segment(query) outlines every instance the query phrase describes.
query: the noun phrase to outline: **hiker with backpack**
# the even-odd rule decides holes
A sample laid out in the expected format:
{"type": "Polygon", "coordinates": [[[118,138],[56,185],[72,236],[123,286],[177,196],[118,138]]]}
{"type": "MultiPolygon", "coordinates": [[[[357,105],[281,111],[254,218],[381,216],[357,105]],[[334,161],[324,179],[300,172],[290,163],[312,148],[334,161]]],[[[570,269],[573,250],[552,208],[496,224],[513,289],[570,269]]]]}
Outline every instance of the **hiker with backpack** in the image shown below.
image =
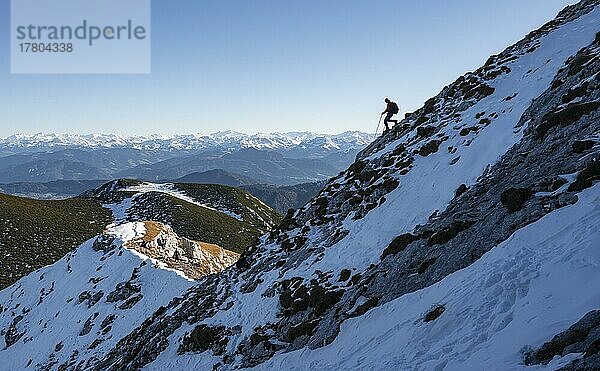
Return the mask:
{"type": "Polygon", "coordinates": [[[384,121],[385,127],[385,129],[384,133],[388,131],[389,131],[390,128],[388,124],[390,122],[394,122],[392,123],[397,124],[399,120],[393,120],[391,119],[393,115],[397,114],[399,112],[399,108],[397,104],[389,99],[390,98],[385,98],[385,103],[387,104],[386,109],[386,110],[381,113],[381,117],[382,116],[387,113],[387,114],[384,121]]]}

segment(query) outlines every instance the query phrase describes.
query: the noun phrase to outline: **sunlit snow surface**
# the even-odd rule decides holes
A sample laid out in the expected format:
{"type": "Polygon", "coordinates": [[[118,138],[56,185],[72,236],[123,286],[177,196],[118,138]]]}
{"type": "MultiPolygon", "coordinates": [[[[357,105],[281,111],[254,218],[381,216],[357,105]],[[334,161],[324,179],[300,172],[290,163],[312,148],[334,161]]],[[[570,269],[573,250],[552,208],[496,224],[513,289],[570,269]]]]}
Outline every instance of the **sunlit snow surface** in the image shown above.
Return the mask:
{"type": "Polygon", "coordinates": [[[33,366],[46,361],[53,355],[58,362],[55,367],[66,361],[73,350],[79,351],[78,360],[85,360],[91,357],[104,354],[158,309],[162,305],[167,305],[172,298],[183,294],[193,283],[183,278],[176,272],[159,268],[148,259],[141,259],[140,255],[120,245],[145,234],[144,223],[127,223],[109,228],[108,233],[118,239],[114,242],[118,247],[112,252],[106,253],[92,250],[93,240],[88,241],[53,265],[37,270],[0,293],[0,301],[5,309],[0,315],[0,328],[7,329],[12,322],[11,312],[21,313],[28,310],[18,326],[19,332],[25,331],[22,340],[4,350],[4,337],[0,338],[0,370],[22,370],[31,358],[33,366]],[[137,267],[139,276],[135,281],[141,288],[142,299],[130,309],[117,309],[122,302],[106,303],[107,296],[118,284],[129,280],[137,267]],[[102,291],[104,296],[94,305],[89,308],[86,301],[79,303],[79,295],[86,291],[96,293],[102,291]],[[103,336],[100,324],[110,314],[116,315],[111,331],[103,336]],[[86,321],[97,312],[94,325],[88,334],[80,335],[86,321]],[[95,349],[88,349],[95,339],[104,339],[95,349]],[[62,343],[63,352],[54,352],[58,343],[62,343]],[[99,280],[96,284],[92,279],[99,280]]]}
{"type": "Polygon", "coordinates": [[[223,209],[217,209],[212,207],[207,204],[199,202],[193,198],[189,196],[184,192],[177,189],[175,187],[172,183],[156,183],[144,182],[143,184],[128,187],[123,190],[125,192],[136,192],[136,196],[143,193],[154,192],[163,193],[182,200],[204,208],[223,213],[239,220],[243,220],[243,217],[229,210],[223,209]]]}
{"type": "MultiPolygon", "coordinates": [[[[598,184],[579,194],[579,202],[553,212],[516,232],[473,264],[446,277],[436,284],[403,296],[342,324],[341,331],[331,344],[314,350],[305,349],[276,355],[257,369],[316,370],[402,370],[406,369],[507,370],[524,368],[521,350],[524,345],[538,346],[574,323],[590,310],[600,308],[600,188],[598,184]],[[437,303],[445,306],[445,312],[434,321],[425,324],[423,316],[437,303]]],[[[336,271],[343,267],[362,271],[378,261],[382,251],[394,237],[424,223],[435,210],[443,210],[454,196],[454,191],[461,183],[472,184],[513,145],[522,138],[522,132],[514,127],[531,101],[545,91],[567,58],[592,41],[600,23],[600,8],[540,38],[540,48],[509,63],[511,72],[489,83],[496,91],[461,114],[467,119],[482,111],[499,114],[467,147],[451,125],[442,129],[450,138],[442,145],[458,147],[456,154],[441,150],[424,158],[417,158],[408,174],[399,178],[400,186],[386,196],[386,202],[359,220],[346,219],[345,226],[351,233],[338,243],[326,249],[321,260],[311,258],[298,268],[281,277],[276,269],[261,275],[262,283],[251,293],[241,293],[242,280],[233,283],[233,292],[222,305],[234,304],[227,310],[221,310],[202,323],[231,327],[241,325],[241,334],[231,337],[227,347],[231,353],[256,327],[275,322],[278,309],[277,297],[263,295],[277,281],[294,276],[310,278],[315,270],[336,271]],[[458,155],[461,159],[453,166],[448,165],[458,155]],[[503,99],[516,93],[510,101],[503,99]]],[[[133,269],[140,266],[141,260],[126,249],[99,261],[103,253],[93,251],[89,241],[76,251],[52,266],[37,271],[0,293],[0,301],[11,309],[31,308],[25,326],[31,340],[0,351],[0,369],[21,369],[29,357],[45,361],[59,341],[65,341],[65,347],[80,350],[79,359],[105,354],[120,339],[173,297],[181,295],[191,284],[174,273],[154,268],[150,263],[139,268],[144,299],[129,311],[120,311],[112,304],[101,301],[90,309],[69,298],[91,288],[90,276],[105,277],[96,287],[110,293],[119,282],[128,280],[133,269]],[[119,314],[113,326],[113,335],[92,351],[86,349],[99,330],[95,326],[88,335],[78,336],[84,322],[95,312],[99,312],[98,320],[110,313],[119,314]],[[39,292],[50,287],[54,281],[56,289],[38,306],[39,292]]],[[[179,339],[196,325],[184,325],[169,336],[169,347],[145,368],[151,370],[190,369],[206,370],[221,360],[210,352],[176,355],[179,339]]],[[[380,156],[415,135],[414,131],[373,155],[380,156]]],[[[127,230],[113,232],[126,239],[138,233],[135,222],[127,230]]],[[[171,193],[167,186],[142,185],[137,191],[157,190],[171,193]]],[[[0,328],[8,328],[11,320],[6,310],[0,314],[0,328]]],[[[555,368],[578,356],[571,355],[543,367],[555,368]]],[[[125,203],[114,207],[115,214],[125,216],[125,203]]],[[[59,352],[60,363],[69,355],[59,352]]]]}

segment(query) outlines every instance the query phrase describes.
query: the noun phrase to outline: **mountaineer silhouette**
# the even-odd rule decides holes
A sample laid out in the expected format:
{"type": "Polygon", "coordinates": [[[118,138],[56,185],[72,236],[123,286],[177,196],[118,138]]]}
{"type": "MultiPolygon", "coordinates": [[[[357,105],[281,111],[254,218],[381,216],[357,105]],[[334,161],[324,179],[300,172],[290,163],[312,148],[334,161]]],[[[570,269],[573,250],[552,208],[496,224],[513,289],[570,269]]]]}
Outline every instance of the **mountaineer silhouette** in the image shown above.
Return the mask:
{"type": "Polygon", "coordinates": [[[390,121],[397,125],[398,121],[399,120],[393,120],[392,117],[399,112],[399,106],[388,98],[385,98],[386,108],[381,114],[382,117],[384,114],[388,114],[385,117],[384,121],[385,129],[384,133],[388,131],[390,129],[389,125],[390,121]]]}

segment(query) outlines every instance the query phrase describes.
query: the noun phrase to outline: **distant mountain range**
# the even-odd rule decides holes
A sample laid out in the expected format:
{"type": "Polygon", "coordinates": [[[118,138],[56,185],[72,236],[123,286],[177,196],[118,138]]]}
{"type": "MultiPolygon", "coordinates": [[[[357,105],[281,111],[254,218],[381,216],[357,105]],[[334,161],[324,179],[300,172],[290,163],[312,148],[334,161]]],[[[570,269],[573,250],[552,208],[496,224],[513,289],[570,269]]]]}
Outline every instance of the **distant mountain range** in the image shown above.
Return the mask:
{"type": "Polygon", "coordinates": [[[292,153],[303,153],[303,150],[316,150],[318,156],[331,151],[348,151],[360,146],[365,146],[372,141],[374,135],[355,131],[350,131],[335,135],[319,134],[308,132],[270,133],[247,134],[230,131],[225,131],[206,135],[202,134],[176,135],[122,136],[114,134],[90,134],[86,135],[72,134],[40,133],[31,135],[25,134],[16,134],[0,139],[0,149],[6,153],[36,152],[42,150],[51,150],[71,148],[127,148],[152,151],[202,151],[219,149],[236,150],[244,148],[285,151],[292,153]]]}
{"type": "Polygon", "coordinates": [[[71,135],[63,134],[40,134],[30,135],[16,134],[6,138],[0,138],[0,183],[29,182],[48,182],[56,180],[98,180],[118,178],[132,178],[156,181],[177,179],[192,173],[221,169],[254,179],[258,183],[268,183],[280,185],[287,185],[324,180],[333,176],[353,162],[357,153],[373,140],[373,135],[359,132],[347,132],[336,135],[315,134],[306,132],[300,133],[244,134],[233,132],[223,132],[207,135],[198,134],[169,136],[123,137],[111,134],[71,135]]]}

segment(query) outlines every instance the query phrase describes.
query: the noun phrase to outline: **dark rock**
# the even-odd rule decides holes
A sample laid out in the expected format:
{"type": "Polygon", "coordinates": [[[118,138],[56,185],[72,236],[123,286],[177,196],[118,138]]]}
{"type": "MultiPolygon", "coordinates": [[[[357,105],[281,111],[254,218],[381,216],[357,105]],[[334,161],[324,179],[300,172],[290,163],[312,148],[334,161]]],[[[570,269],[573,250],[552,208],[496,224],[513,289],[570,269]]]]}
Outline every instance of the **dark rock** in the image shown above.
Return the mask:
{"type": "Polygon", "coordinates": [[[346,281],[350,278],[351,274],[351,270],[347,269],[342,269],[340,273],[339,281],[341,282],[345,282],[346,281]]]}
{"type": "Polygon", "coordinates": [[[398,187],[399,186],[399,182],[397,179],[391,178],[387,178],[382,184],[382,188],[388,193],[392,191],[398,187]]]}
{"type": "Polygon", "coordinates": [[[141,290],[140,286],[134,284],[130,281],[125,281],[127,282],[122,282],[117,285],[114,291],[111,292],[107,295],[106,302],[116,302],[126,300],[134,295],[138,294],[141,290]]]}
{"type": "Polygon", "coordinates": [[[428,238],[427,243],[430,246],[438,244],[445,244],[453,238],[457,236],[460,232],[465,230],[475,223],[469,220],[463,221],[457,221],[453,222],[450,226],[435,233],[430,237],[428,238]]]}
{"type": "Polygon", "coordinates": [[[564,331],[556,335],[549,341],[545,343],[537,350],[530,350],[524,354],[525,365],[546,364],[555,356],[563,356],[569,353],[584,352],[592,354],[596,348],[595,342],[599,341],[600,329],[600,310],[595,310],[589,312],[576,323],[564,331]]]}
{"type": "Polygon", "coordinates": [[[436,262],[437,258],[433,257],[435,258],[431,258],[427,259],[420,264],[417,271],[418,274],[422,274],[424,273],[436,262]]]}
{"type": "Polygon", "coordinates": [[[115,249],[117,247],[114,243],[115,238],[111,236],[104,235],[100,235],[93,243],[92,248],[95,251],[101,251],[105,253],[115,249]]]}
{"type": "Polygon", "coordinates": [[[90,332],[94,325],[93,321],[94,321],[99,314],[100,313],[96,312],[89,317],[84,324],[83,328],[82,329],[79,334],[79,336],[84,336],[90,333],[90,332]]]}
{"type": "Polygon", "coordinates": [[[481,84],[471,87],[466,90],[464,94],[465,98],[469,98],[476,97],[480,99],[484,98],[494,93],[495,90],[496,89],[486,84],[482,83],[481,84]]]}
{"type": "Polygon", "coordinates": [[[292,342],[296,339],[302,336],[309,336],[312,334],[318,323],[318,322],[313,320],[311,321],[305,321],[295,326],[293,326],[287,331],[286,338],[287,342],[292,342]]]}
{"type": "Polygon", "coordinates": [[[124,310],[131,309],[138,302],[143,298],[143,294],[138,294],[131,297],[130,297],[123,303],[118,306],[119,309],[124,310]]]}
{"type": "Polygon", "coordinates": [[[417,135],[421,136],[422,137],[430,137],[435,132],[436,128],[432,126],[421,126],[417,128],[417,135]]]}
{"type": "Polygon", "coordinates": [[[365,161],[356,161],[356,162],[350,165],[347,171],[348,174],[350,175],[358,173],[360,173],[364,168],[367,164],[367,162],[365,161]]]}
{"type": "Polygon", "coordinates": [[[593,182],[600,180],[600,160],[594,159],[588,163],[586,167],[579,173],[575,181],[569,185],[568,190],[570,192],[578,192],[588,188],[592,186],[593,182]]]}
{"type": "Polygon", "coordinates": [[[589,85],[589,81],[574,88],[569,89],[566,94],[561,97],[562,102],[566,104],[570,102],[576,98],[585,96],[587,89],[589,85]]]}
{"type": "Polygon", "coordinates": [[[236,262],[235,265],[238,270],[242,271],[242,272],[247,270],[250,269],[251,265],[249,257],[246,254],[245,256],[245,251],[236,262]]]}
{"type": "Polygon", "coordinates": [[[578,120],[583,116],[588,114],[596,110],[600,107],[600,102],[595,101],[589,102],[572,104],[558,111],[549,113],[544,116],[541,124],[535,129],[539,138],[544,138],[548,131],[552,128],[558,125],[562,126],[566,126],[570,125],[578,120]]]}
{"type": "Polygon", "coordinates": [[[600,353],[600,338],[596,338],[586,349],[584,355],[584,357],[589,357],[596,354],[600,353]]]}
{"type": "Polygon", "coordinates": [[[405,233],[394,238],[394,239],[382,253],[381,258],[382,259],[389,255],[394,255],[405,249],[409,244],[419,239],[419,237],[414,235],[410,233],[405,233]]]}
{"type": "Polygon", "coordinates": [[[314,308],[314,314],[317,316],[324,314],[327,310],[333,307],[341,298],[345,290],[328,290],[318,285],[313,287],[312,287],[309,293],[309,303],[310,307],[314,308]]]}
{"type": "Polygon", "coordinates": [[[430,322],[435,320],[441,316],[444,312],[445,310],[445,306],[441,305],[436,305],[426,314],[424,318],[424,322],[430,322]]]}
{"type": "Polygon", "coordinates": [[[364,171],[364,170],[356,176],[356,179],[360,180],[362,182],[369,182],[373,180],[374,179],[378,178],[379,172],[376,170],[370,170],[364,171]]]}
{"type": "Polygon", "coordinates": [[[88,350],[92,350],[96,348],[97,346],[101,344],[103,340],[99,338],[97,338],[88,346],[88,350]]]}
{"type": "Polygon", "coordinates": [[[460,136],[465,136],[469,134],[471,132],[476,132],[480,129],[476,126],[471,126],[473,127],[468,127],[461,129],[461,131],[459,133],[460,136]]]}
{"type": "Polygon", "coordinates": [[[100,301],[104,294],[103,291],[93,292],[87,291],[81,292],[78,298],[78,304],[84,303],[85,301],[88,307],[89,308],[90,308],[95,305],[98,301],[100,301]]]}
{"type": "Polygon", "coordinates": [[[306,243],[308,239],[306,237],[302,236],[298,236],[290,239],[289,238],[282,241],[281,244],[281,248],[285,251],[292,251],[297,249],[301,247],[306,243]]]}
{"type": "Polygon", "coordinates": [[[569,64],[568,71],[568,76],[572,76],[576,74],[582,70],[588,62],[592,60],[595,56],[593,53],[578,53],[569,64]]]}
{"type": "Polygon", "coordinates": [[[572,147],[574,152],[579,154],[584,152],[585,151],[592,149],[596,142],[592,140],[578,140],[574,142],[573,141],[572,147]]]}
{"type": "Polygon", "coordinates": [[[428,121],[430,119],[426,116],[420,116],[416,119],[415,123],[416,125],[420,125],[428,121]]]}
{"type": "Polygon", "coordinates": [[[527,199],[531,198],[531,190],[528,188],[510,188],[502,192],[500,199],[503,206],[510,212],[515,212],[520,210],[527,199]]]}
{"type": "Polygon", "coordinates": [[[563,178],[559,177],[552,182],[548,191],[553,192],[557,190],[561,187],[568,182],[568,181],[563,178]]]}
{"type": "Polygon", "coordinates": [[[297,227],[298,227],[296,221],[293,216],[294,216],[295,210],[293,209],[288,209],[288,210],[285,217],[284,217],[280,223],[279,228],[281,230],[285,231],[293,229],[297,227]]]}
{"type": "Polygon", "coordinates": [[[440,140],[433,140],[428,143],[419,149],[418,154],[424,157],[437,152],[442,141],[440,140]]]}
{"type": "Polygon", "coordinates": [[[21,314],[14,317],[12,322],[5,334],[4,333],[5,343],[7,348],[13,345],[21,339],[25,332],[19,333],[17,326],[20,321],[24,318],[21,314]]]}
{"type": "Polygon", "coordinates": [[[467,186],[465,184],[461,184],[456,190],[455,193],[455,197],[458,197],[464,193],[468,190],[467,186]]]}
{"type": "Polygon", "coordinates": [[[377,306],[379,302],[379,298],[373,297],[368,299],[363,303],[356,308],[353,312],[349,314],[351,317],[355,317],[360,316],[364,314],[369,310],[377,306]]]}
{"type": "Polygon", "coordinates": [[[201,324],[196,326],[189,335],[184,336],[177,352],[181,355],[181,354],[193,352],[204,352],[211,349],[215,355],[220,355],[224,353],[229,340],[227,336],[227,332],[225,326],[219,326],[211,327],[205,324],[201,324]]]}
{"type": "Polygon", "coordinates": [[[551,85],[551,89],[555,90],[556,89],[561,86],[564,82],[562,79],[558,78],[554,80],[553,81],[551,85]]]}
{"type": "Polygon", "coordinates": [[[430,98],[424,103],[423,110],[423,114],[426,115],[432,113],[433,113],[434,108],[435,104],[435,98],[430,98]]]}
{"type": "Polygon", "coordinates": [[[110,325],[114,320],[116,317],[116,315],[112,314],[108,314],[102,322],[100,327],[103,329],[110,325]]]}

